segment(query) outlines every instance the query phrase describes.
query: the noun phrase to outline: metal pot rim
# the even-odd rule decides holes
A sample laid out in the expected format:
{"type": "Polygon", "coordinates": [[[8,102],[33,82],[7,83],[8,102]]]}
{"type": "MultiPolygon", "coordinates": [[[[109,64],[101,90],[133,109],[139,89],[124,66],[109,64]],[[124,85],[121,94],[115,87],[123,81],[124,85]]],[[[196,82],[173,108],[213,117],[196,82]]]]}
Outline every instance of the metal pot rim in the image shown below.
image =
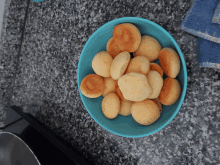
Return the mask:
{"type": "Polygon", "coordinates": [[[30,148],[21,138],[14,134],[10,132],[0,132],[0,136],[2,134],[6,134],[11,135],[15,138],[22,142],[32,154],[37,161],[39,165],[41,165],[41,164],[38,159],[34,153],[30,148]]]}

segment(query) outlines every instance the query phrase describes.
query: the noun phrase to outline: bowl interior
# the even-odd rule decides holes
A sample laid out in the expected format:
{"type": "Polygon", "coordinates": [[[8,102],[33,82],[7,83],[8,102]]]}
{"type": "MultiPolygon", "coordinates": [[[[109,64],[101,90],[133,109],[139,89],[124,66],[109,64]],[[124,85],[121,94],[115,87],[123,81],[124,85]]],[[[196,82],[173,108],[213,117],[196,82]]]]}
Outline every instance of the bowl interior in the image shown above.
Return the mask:
{"type": "Polygon", "coordinates": [[[124,17],[109,22],[104,25],[97,30],[95,32],[89,39],[84,47],[79,59],[77,75],[78,89],[83,78],[89,74],[95,73],[94,72],[91,66],[93,57],[100,51],[106,51],[106,45],[108,41],[112,36],[113,28],[118,24],[126,22],[132,23],[137,26],[140,31],[142,35],[149,35],[157,39],[163,47],[171,47],[177,51],[181,59],[181,69],[179,74],[177,78],[181,85],[182,90],[181,95],[177,102],[170,106],[163,106],[162,112],[160,118],[156,122],[149,126],[143,126],[139,124],[133,119],[131,115],[126,117],[119,115],[113,120],[107,119],[103,114],[101,108],[101,104],[103,97],[101,96],[98,98],[92,99],[85,97],[79,89],[79,92],[84,105],[89,113],[98,124],[109,131],[118,135],[126,137],[141,137],[146,136],[158,131],[167,125],[175,116],[179,110],[185,97],[187,81],[187,76],[185,62],[184,58],[180,49],[175,41],[168,32],[158,25],[152,22],[145,19],[133,17],[124,17]]]}

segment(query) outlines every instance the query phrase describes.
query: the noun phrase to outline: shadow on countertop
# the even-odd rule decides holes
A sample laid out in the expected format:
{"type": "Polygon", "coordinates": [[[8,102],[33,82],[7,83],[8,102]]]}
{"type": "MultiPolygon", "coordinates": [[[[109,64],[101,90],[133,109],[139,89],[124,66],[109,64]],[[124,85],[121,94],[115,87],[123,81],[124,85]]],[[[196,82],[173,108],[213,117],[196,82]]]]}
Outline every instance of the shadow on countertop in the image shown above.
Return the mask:
{"type": "Polygon", "coordinates": [[[105,130],[100,131],[97,127],[97,123],[91,121],[85,118],[83,120],[82,116],[74,116],[71,112],[67,114],[65,110],[58,105],[53,103],[54,104],[48,104],[42,107],[37,113],[35,117],[41,123],[47,126],[52,129],[52,130],[62,142],[64,142],[67,146],[72,147],[80,154],[87,159],[95,164],[127,164],[125,165],[133,164],[133,165],[137,164],[138,160],[125,152],[116,141],[113,140],[102,135],[105,130]]]}

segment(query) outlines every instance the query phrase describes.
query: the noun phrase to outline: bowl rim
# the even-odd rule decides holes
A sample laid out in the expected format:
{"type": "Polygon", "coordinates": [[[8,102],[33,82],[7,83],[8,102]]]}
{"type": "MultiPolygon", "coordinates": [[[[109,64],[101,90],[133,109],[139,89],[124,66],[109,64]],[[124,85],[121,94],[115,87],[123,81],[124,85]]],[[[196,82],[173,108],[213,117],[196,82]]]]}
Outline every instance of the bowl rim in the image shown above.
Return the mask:
{"type": "Polygon", "coordinates": [[[186,63],[182,52],[179,46],[169,32],[168,32],[162,27],[156,23],[144,18],[136,17],[120,17],[122,18],[117,18],[106,23],[99,27],[89,38],[84,46],[79,58],[77,70],[77,77],[78,91],[80,95],[80,97],[87,111],[90,115],[101,127],[110,132],[116,135],[122,136],[123,137],[136,138],[145,137],[153,134],[161,130],[165,127],[172,121],[179,111],[182,105],[185,98],[186,93],[187,89],[187,74],[186,63]],[[159,127],[147,133],[143,133],[139,135],[127,135],[120,133],[114,131],[107,128],[101,123],[97,121],[96,120],[94,116],[90,113],[86,104],[83,98],[82,99],[82,94],[80,91],[79,72],[80,64],[82,57],[81,55],[84,54],[86,48],[89,42],[99,31],[107,26],[113,22],[124,23],[124,21],[131,23],[132,20],[138,20],[147,22],[155,26],[167,35],[171,40],[174,43],[175,47],[176,48],[181,59],[181,62],[184,73],[184,85],[182,89],[182,96],[178,105],[175,111],[171,117],[164,123],[159,127]]]}

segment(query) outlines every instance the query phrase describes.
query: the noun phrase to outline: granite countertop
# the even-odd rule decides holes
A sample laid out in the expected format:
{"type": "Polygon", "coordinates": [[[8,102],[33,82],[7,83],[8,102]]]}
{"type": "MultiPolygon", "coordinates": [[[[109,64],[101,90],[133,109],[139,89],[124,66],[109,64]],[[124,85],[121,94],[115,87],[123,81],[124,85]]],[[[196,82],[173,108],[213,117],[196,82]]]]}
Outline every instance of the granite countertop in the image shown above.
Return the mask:
{"type": "Polygon", "coordinates": [[[180,30],[181,23],[193,2],[188,0],[149,0],[141,1],[131,0],[95,1],[79,0],[46,0],[41,3],[30,2],[23,42],[21,36],[24,25],[24,18],[28,0],[12,0],[7,2],[5,13],[0,49],[0,126],[4,124],[5,116],[5,106],[10,105],[17,105],[22,107],[24,111],[33,114],[38,121],[50,127],[57,135],[61,139],[76,149],[84,156],[96,164],[200,164],[220,164],[220,69],[199,68],[197,60],[197,38],[185,32],[180,30]],[[172,122],[162,130],[150,136],[141,138],[126,138],[115,135],[105,130],[96,123],[90,116],[83,105],[78,92],[76,74],[79,57],[85,43],[95,30],[108,21],[125,16],[134,16],[148,19],[162,26],[172,35],[179,45],[185,57],[188,75],[188,88],[184,102],[179,112],[172,122]],[[18,53],[21,47],[20,56],[18,53]]]}

